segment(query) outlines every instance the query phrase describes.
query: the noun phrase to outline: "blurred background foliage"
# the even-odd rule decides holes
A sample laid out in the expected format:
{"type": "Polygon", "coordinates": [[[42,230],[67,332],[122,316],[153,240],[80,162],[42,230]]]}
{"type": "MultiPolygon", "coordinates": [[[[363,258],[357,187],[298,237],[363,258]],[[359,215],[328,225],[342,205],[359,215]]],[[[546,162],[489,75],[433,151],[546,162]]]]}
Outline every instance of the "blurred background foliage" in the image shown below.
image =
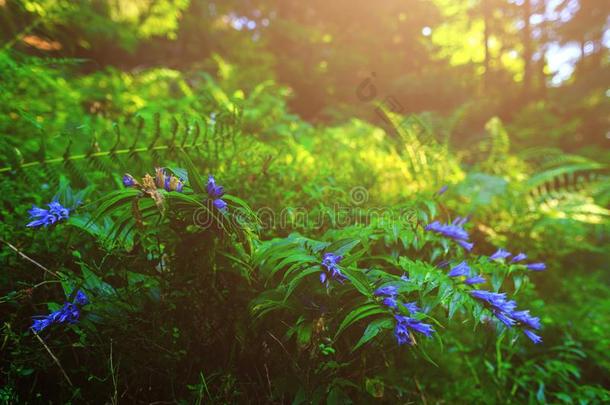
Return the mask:
{"type": "MultiPolygon", "coordinates": [[[[608,177],[610,130],[610,3],[606,0],[438,0],[328,1],[78,0],[0,0],[0,200],[2,351],[0,400],[9,403],[140,403],[245,403],[368,403],[602,403],[610,400],[610,248],[610,184],[608,177]],[[352,359],[356,372],[342,363],[313,355],[318,342],[307,315],[283,329],[265,323],[259,335],[248,333],[247,307],[263,289],[258,279],[236,288],[231,278],[213,286],[213,299],[183,279],[184,292],[163,290],[175,286],[158,267],[168,259],[175,268],[243,269],[219,250],[257,267],[256,254],[266,251],[277,237],[292,242],[296,232],[317,242],[356,238],[367,252],[396,260],[400,237],[413,238],[409,232],[370,222],[365,230],[326,222],[321,227],[299,221],[293,212],[284,226],[261,227],[237,241],[206,241],[189,253],[175,241],[191,240],[181,234],[163,242],[168,255],[152,242],[156,233],[119,237],[108,221],[93,228],[75,220],[64,233],[26,230],[28,208],[49,202],[58,190],[81,190],[84,205],[99,208],[96,201],[120,186],[123,172],[139,177],[156,166],[183,165],[182,150],[187,150],[200,174],[216,173],[230,194],[247,202],[253,210],[303,209],[313,217],[325,217],[335,206],[350,204],[354,187],[364,187],[367,197],[360,209],[415,207],[429,222],[435,215],[422,207],[441,186],[449,185],[437,215],[471,215],[473,240],[486,255],[499,245],[544,260],[550,270],[524,283],[522,300],[544,323],[544,345],[515,344],[506,337],[480,339],[470,325],[457,323],[443,331],[443,346],[429,346],[430,363],[421,354],[382,360],[352,359]],[[44,348],[27,331],[31,316],[63,299],[47,278],[41,283],[40,271],[9,248],[6,241],[45,266],[86,281],[91,291],[112,304],[100,303],[99,312],[110,311],[104,332],[96,321],[48,339],[77,384],[67,384],[44,348]],[[204,358],[224,341],[258,341],[246,356],[230,344],[204,366],[191,358],[204,358]],[[167,315],[186,305],[208,320],[187,321],[167,315]],[[229,300],[231,317],[222,318],[229,300]],[[286,344],[295,358],[286,361],[286,344]],[[152,351],[156,358],[139,365],[152,351]],[[143,338],[133,341],[133,329],[143,338]],[[150,299],[137,298],[144,290],[150,299]]],[[[196,283],[219,282],[205,277],[196,283]]]]}

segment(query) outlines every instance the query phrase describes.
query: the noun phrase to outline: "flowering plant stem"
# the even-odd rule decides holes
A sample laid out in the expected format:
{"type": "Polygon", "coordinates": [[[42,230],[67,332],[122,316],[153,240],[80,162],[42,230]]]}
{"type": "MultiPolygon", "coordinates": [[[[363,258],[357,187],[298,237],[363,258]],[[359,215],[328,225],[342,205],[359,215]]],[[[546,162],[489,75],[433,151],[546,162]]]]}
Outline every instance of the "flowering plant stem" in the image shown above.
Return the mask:
{"type": "Polygon", "coordinates": [[[51,357],[60,369],[63,375],[71,387],[73,387],[74,386],[66,372],[58,359],[51,350],[41,337],[34,331],[32,329],[32,332],[40,342],[45,348],[51,357]]]}

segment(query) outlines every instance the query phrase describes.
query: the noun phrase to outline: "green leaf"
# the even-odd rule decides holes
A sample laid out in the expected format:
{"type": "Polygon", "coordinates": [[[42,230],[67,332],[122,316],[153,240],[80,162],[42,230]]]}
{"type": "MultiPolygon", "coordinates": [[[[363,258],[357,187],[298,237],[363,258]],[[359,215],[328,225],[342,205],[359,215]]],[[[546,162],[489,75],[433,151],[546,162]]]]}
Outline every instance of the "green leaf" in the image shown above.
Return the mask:
{"type": "Polygon", "coordinates": [[[300,265],[313,264],[317,262],[317,258],[305,253],[301,252],[297,252],[285,258],[275,266],[268,276],[272,277],[277,271],[289,265],[298,264],[300,265]]]}
{"type": "Polygon", "coordinates": [[[349,280],[356,289],[362,294],[370,298],[372,295],[369,282],[368,280],[362,271],[358,269],[342,268],[343,273],[349,280]]]}
{"type": "Polygon", "coordinates": [[[197,168],[187,153],[183,152],[181,157],[186,167],[188,173],[189,183],[194,192],[200,194],[205,194],[207,181],[199,175],[197,168]]]}
{"type": "Polygon", "coordinates": [[[287,289],[284,297],[284,301],[286,301],[292,293],[304,278],[312,274],[319,272],[319,266],[314,266],[307,269],[305,269],[301,272],[288,283],[287,289]]]}
{"type": "Polygon", "coordinates": [[[536,395],[536,398],[539,403],[546,403],[545,392],[545,384],[542,382],[540,382],[539,385],[536,395]]]}
{"type": "Polygon", "coordinates": [[[325,249],[329,252],[332,252],[338,255],[342,255],[344,256],[351,251],[351,249],[359,243],[360,243],[360,240],[351,238],[345,238],[347,239],[342,239],[332,243],[325,249]]]}
{"type": "Polygon", "coordinates": [[[327,405],[340,405],[351,404],[352,402],[349,397],[345,393],[345,392],[338,387],[334,386],[336,387],[332,387],[327,398],[327,405]]]}
{"type": "Polygon", "coordinates": [[[97,201],[98,207],[92,215],[90,222],[93,223],[97,222],[101,217],[110,215],[117,211],[122,209],[126,210],[131,204],[132,199],[138,195],[141,191],[131,188],[125,188],[127,189],[118,190],[110,193],[105,197],[97,201]]]}
{"type": "Polygon", "coordinates": [[[449,304],[449,308],[448,319],[452,319],[455,313],[460,307],[464,300],[462,296],[458,291],[454,292],[453,296],[449,304]]]}
{"type": "Polygon", "coordinates": [[[308,401],[307,400],[306,394],[303,388],[301,386],[297,392],[292,402],[292,405],[299,405],[304,404],[308,401]]]}
{"type": "Polygon", "coordinates": [[[391,329],[394,325],[392,318],[381,318],[373,321],[368,325],[363,334],[363,335],[357,343],[352,349],[352,352],[356,351],[360,347],[365,344],[378,335],[381,330],[386,329],[391,329]]]}
{"type": "Polygon", "coordinates": [[[188,173],[188,171],[184,168],[171,166],[166,168],[168,169],[168,170],[173,173],[173,174],[187,183],[189,182],[188,173]]]}
{"type": "Polygon", "coordinates": [[[80,266],[82,271],[84,279],[84,286],[87,290],[91,290],[96,292],[102,295],[114,295],[115,291],[113,287],[109,284],[104,282],[95,274],[84,266],[80,266]]]}
{"type": "Polygon", "coordinates": [[[297,328],[297,342],[300,347],[304,347],[308,346],[311,340],[312,332],[312,322],[302,322],[297,328]]]}
{"type": "Polygon", "coordinates": [[[365,383],[365,389],[369,394],[375,398],[382,398],[384,395],[384,383],[383,379],[379,378],[366,378],[365,383]]]}
{"type": "Polygon", "coordinates": [[[335,335],[334,340],[336,340],[341,333],[347,328],[353,324],[357,322],[370,316],[381,314],[387,314],[387,309],[381,307],[375,303],[369,303],[358,307],[350,312],[344,319],[340,325],[335,335]]]}
{"type": "Polygon", "coordinates": [[[491,282],[492,286],[494,289],[494,291],[498,291],[502,285],[504,281],[505,275],[503,270],[497,270],[499,271],[495,271],[492,275],[491,282]]]}
{"type": "Polygon", "coordinates": [[[513,293],[517,294],[521,287],[523,283],[524,277],[524,275],[520,274],[515,274],[514,276],[513,274],[513,279],[515,292],[513,293]]]}

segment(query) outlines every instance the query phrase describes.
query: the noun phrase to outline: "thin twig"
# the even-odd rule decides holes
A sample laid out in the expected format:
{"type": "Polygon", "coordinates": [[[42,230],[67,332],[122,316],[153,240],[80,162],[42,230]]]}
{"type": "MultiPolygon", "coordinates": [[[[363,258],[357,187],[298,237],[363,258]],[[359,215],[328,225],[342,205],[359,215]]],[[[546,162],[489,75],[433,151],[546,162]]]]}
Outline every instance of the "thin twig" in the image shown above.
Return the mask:
{"type": "Polygon", "coordinates": [[[300,371],[300,367],[292,357],[290,353],[279,339],[275,336],[269,331],[266,332],[280,345],[281,349],[282,348],[293,363],[298,371],[299,369],[300,371]]]}
{"type": "Polygon", "coordinates": [[[28,256],[21,251],[10,243],[4,240],[0,240],[1,241],[6,244],[19,255],[23,258],[29,261],[44,271],[47,272],[53,276],[57,278],[59,278],[58,274],[47,268],[38,262],[28,256]]]}
{"type": "Polygon", "coordinates": [[[269,371],[266,363],[264,363],[264,369],[265,369],[268,386],[269,387],[270,399],[273,395],[273,392],[270,378],[269,373],[269,371]]]}
{"type": "Polygon", "coordinates": [[[114,405],[118,404],[118,396],[117,383],[113,362],[113,342],[111,338],[110,343],[110,365],[112,377],[113,385],[113,393],[112,404],[114,405]]]}
{"type": "Polygon", "coordinates": [[[66,379],[72,388],[74,386],[58,359],[53,353],[46,343],[44,341],[36,332],[32,330],[32,331],[36,337],[44,347],[60,369],[66,379]]]}
{"type": "Polygon", "coordinates": [[[427,401],[423,391],[421,387],[419,382],[416,377],[414,377],[414,381],[417,389],[420,395],[421,400],[423,405],[427,405],[427,401]]]}

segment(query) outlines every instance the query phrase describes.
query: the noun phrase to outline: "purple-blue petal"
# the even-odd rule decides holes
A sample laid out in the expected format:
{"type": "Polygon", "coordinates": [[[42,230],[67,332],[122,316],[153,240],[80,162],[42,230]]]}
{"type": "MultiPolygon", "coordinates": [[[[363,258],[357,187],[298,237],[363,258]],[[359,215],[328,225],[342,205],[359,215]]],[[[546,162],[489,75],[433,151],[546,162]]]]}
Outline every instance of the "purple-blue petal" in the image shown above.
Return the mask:
{"type": "Polygon", "coordinates": [[[227,203],[224,200],[220,199],[216,199],[213,201],[213,205],[220,211],[223,212],[225,211],[227,207],[227,203]]]}
{"type": "Polygon", "coordinates": [[[465,261],[462,261],[462,262],[452,268],[448,274],[451,277],[455,277],[464,276],[468,274],[470,270],[470,268],[465,261]]]}
{"type": "Polygon", "coordinates": [[[528,264],[526,265],[527,269],[531,270],[532,271],[542,271],[546,269],[546,265],[544,263],[540,262],[538,263],[534,263],[528,264]]]}
{"type": "Polygon", "coordinates": [[[524,329],[523,331],[526,336],[535,344],[538,344],[542,342],[542,338],[538,335],[532,331],[527,329],[524,329]]]}
{"type": "Polygon", "coordinates": [[[511,253],[501,248],[500,248],[488,258],[490,259],[488,260],[495,260],[504,259],[510,256],[512,254],[511,253]]]}
{"type": "Polygon", "coordinates": [[[85,293],[81,290],[78,290],[74,299],[74,303],[81,306],[86,305],[89,303],[89,300],[85,293]]]}
{"type": "Polygon", "coordinates": [[[388,286],[379,287],[376,291],[375,289],[374,295],[379,296],[394,296],[398,294],[398,290],[396,286],[390,285],[386,285],[388,286]]]}
{"type": "Polygon", "coordinates": [[[479,275],[477,275],[466,279],[464,282],[466,285],[470,285],[481,284],[486,282],[486,280],[483,276],[479,275]]]}
{"type": "Polygon", "coordinates": [[[511,262],[515,263],[526,259],[527,257],[527,255],[523,253],[520,253],[518,254],[512,258],[511,262]]]}

